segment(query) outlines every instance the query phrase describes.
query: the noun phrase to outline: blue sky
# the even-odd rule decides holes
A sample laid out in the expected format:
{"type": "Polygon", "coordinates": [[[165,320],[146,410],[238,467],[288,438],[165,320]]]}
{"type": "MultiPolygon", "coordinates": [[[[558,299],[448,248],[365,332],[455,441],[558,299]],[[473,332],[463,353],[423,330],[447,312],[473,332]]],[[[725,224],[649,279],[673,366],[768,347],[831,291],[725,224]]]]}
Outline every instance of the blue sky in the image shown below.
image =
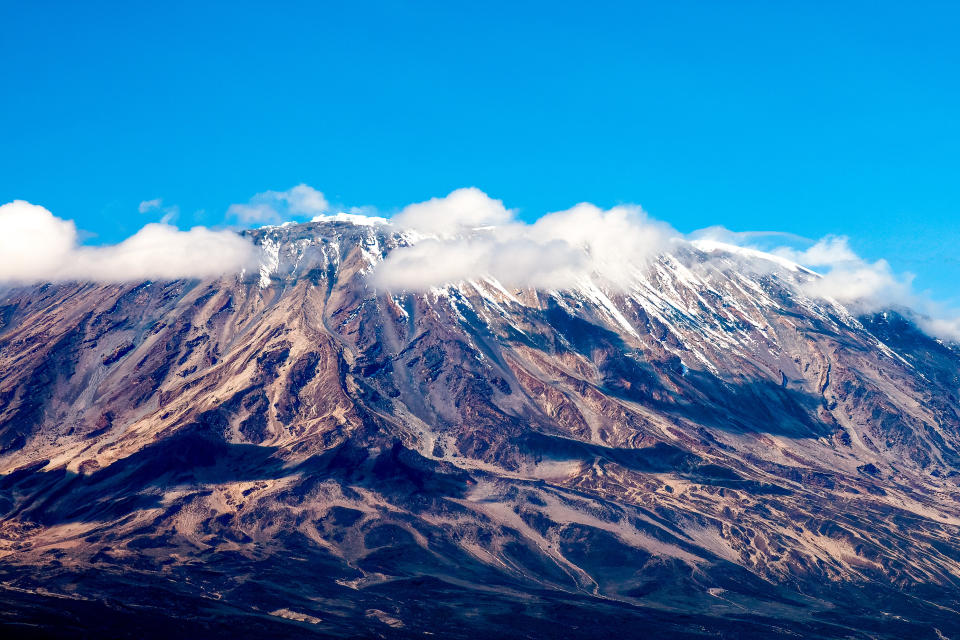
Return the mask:
{"type": "Polygon", "coordinates": [[[0,203],[20,198],[42,205],[94,235],[87,242],[117,242],[158,216],[138,213],[139,202],[156,198],[180,206],[179,226],[221,224],[229,204],[246,202],[255,193],[308,183],[337,203],[374,206],[386,212],[465,186],[477,186],[530,219],[587,200],[603,206],[632,201],[684,232],[718,223],[735,230],[778,230],[810,237],[846,233],[857,252],[918,274],[916,285],[942,299],[960,301],[960,82],[960,10],[955,3],[821,2],[679,2],[652,3],[431,3],[204,3],[0,3],[0,203]]]}

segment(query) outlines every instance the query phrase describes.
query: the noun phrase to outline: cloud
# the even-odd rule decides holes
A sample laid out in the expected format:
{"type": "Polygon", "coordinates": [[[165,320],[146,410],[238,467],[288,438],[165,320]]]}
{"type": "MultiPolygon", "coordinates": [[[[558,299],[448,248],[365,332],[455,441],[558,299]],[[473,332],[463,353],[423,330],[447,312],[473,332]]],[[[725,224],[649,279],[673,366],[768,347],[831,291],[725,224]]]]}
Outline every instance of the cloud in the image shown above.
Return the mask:
{"type": "Polygon", "coordinates": [[[514,222],[514,212],[506,209],[501,201],[493,199],[476,187],[457,189],[444,198],[434,198],[428,201],[409,205],[391,219],[398,227],[411,228],[424,233],[451,236],[474,228],[507,224],[514,222]]]}
{"type": "Polygon", "coordinates": [[[606,210],[584,203],[565,211],[547,214],[531,224],[518,220],[514,212],[476,188],[456,190],[447,196],[408,206],[390,220],[395,226],[415,232],[420,239],[410,246],[394,249],[378,267],[372,279],[376,286],[413,291],[484,276],[492,276],[508,287],[563,288],[573,286],[586,278],[597,277],[614,287],[629,287],[633,270],[664,250],[678,234],[667,225],[649,219],[639,206],[621,206],[606,210]]]}
{"type": "Polygon", "coordinates": [[[793,242],[810,243],[809,239],[793,233],[780,231],[740,231],[736,232],[719,225],[714,225],[688,234],[689,240],[711,240],[739,246],[745,246],[749,244],[765,244],[770,241],[779,242],[789,241],[793,242]]]}
{"type": "Polygon", "coordinates": [[[272,206],[267,204],[234,204],[229,207],[228,212],[228,216],[236,219],[238,223],[244,226],[248,226],[258,224],[268,224],[277,223],[282,220],[281,214],[272,206]]]}
{"type": "Polygon", "coordinates": [[[491,275],[506,286],[563,289],[582,283],[586,278],[596,279],[613,288],[629,289],[635,281],[637,269],[663,253],[690,240],[708,239],[751,250],[744,254],[744,269],[774,269],[788,261],[818,270],[819,276],[798,282],[798,290],[807,296],[835,301],[857,314],[896,309],[907,314],[924,330],[941,339],[960,340],[960,311],[950,309],[913,290],[911,273],[897,274],[885,260],[866,261],[851,248],[848,237],[831,235],[814,242],[791,233],[772,231],[733,232],[721,227],[711,227],[684,237],[664,223],[653,220],[638,206],[624,205],[605,210],[586,202],[564,211],[546,214],[531,224],[518,220],[515,212],[476,188],[455,190],[450,195],[407,206],[391,219],[392,224],[410,232],[413,245],[393,250],[373,273],[373,284],[387,289],[416,291],[491,275]],[[770,260],[749,260],[748,255],[765,256],[770,260]]]}
{"type": "Polygon", "coordinates": [[[917,301],[912,289],[913,276],[909,274],[896,275],[887,261],[881,259],[871,263],[861,257],[851,248],[847,237],[828,235],[803,250],[787,247],[778,247],[770,253],[808,267],[821,268],[822,277],[811,280],[803,286],[803,292],[813,296],[832,299],[859,312],[871,312],[895,305],[908,306],[917,301]]]}
{"type": "Polygon", "coordinates": [[[455,282],[487,276],[494,277],[506,286],[531,286],[541,288],[562,288],[573,283],[580,272],[585,271],[585,256],[562,241],[536,242],[526,237],[502,238],[489,234],[481,237],[461,238],[444,241],[429,239],[392,251],[374,273],[374,283],[385,288],[416,291],[455,282]]]}
{"type": "Polygon", "coordinates": [[[838,236],[828,235],[818,241],[808,248],[802,251],[787,247],[779,247],[773,250],[772,253],[806,266],[832,266],[864,262],[849,246],[849,239],[845,236],[838,236]]]}
{"type": "Polygon", "coordinates": [[[888,308],[892,305],[907,305],[912,301],[911,282],[913,277],[908,274],[898,277],[885,260],[879,260],[873,263],[857,260],[832,266],[822,277],[811,281],[803,287],[805,292],[819,297],[830,298],[859,311],[868,312],[888,308]]]}
{"type": "MultiPolygon", "coordinates": [[[[828,236],[814,242],[787,232],[734,232],[714,226],[684,237],[668,225],[650,218],[638,205],[623,205],[605,209],[586,203],[544,215],[532,223],[519,220],[516,212],[477,188],[458,189],[445,196],[406,206],[389,220],[375,216],[375,209],[354,207],[335,214],[322,192],[302,183],[286,191],[267,191],[256,195],[246,204],[232,204],[227,215],[244,224],[276,223],[294,217],[377,225],[388,224],[403,232],[410,244],[391,251],[372,273],[373,286],[393,290],[418,291],[486,276],[494,277],[506,286],[562,289],[577,286],[589,279],[613,289],[627,290],[635,284],[637,271],[659,256],[691,240],[720,242],[743,249],[743,269],[775,269],[789,261],[818,270],[820,276],[798,280],[797,289],[807,296],[835,301],[857,314],[895,309],[912,318],[921,328],[934,336],[960,342],[960,313],[914,290],[912,274],[898,274],[884,259],[871,262],[856,254],[846,236],[828,236]]],[[[120,281],[213,277],[254,266],[259,253],[250,240],[233,232],[197,227],[184,232],[168,224],[179,210],[158,198],[141,202],[140,213],[162,212],[161,222],[148,224],[131,237],[113,246],[80,246],[74,222],[58,218],[44,208],[21,200],[0,206],[0,283],[77,280],[120,281]]]]}
{"type": "Polygon", "coordinates": [[[169,224],[176,220],[180,212],[178,205],[163,206],[163,200],[160,198],[143,201],[138,206],[139,213],[144,214],[154,212],[162,213],[161,222],[165,224],[169,224]]]}
{"type": "Polygon", "coordinates": [[[228,208],[227,215],[245,226],[257,224],[273,224],[294,218],[320,215],[330,211],[330,206],[323,193],[305,184],[300,184],[286,191],[268,191],[257,194],[246,204],[233,204],[228,208]]]}
{"type": "Polygon", "coordinates": [[[534,237],[563,241],[571,247],[580,249],[586,254],[588,273],[582,275],[596,275],[619,287],[628,288],[632,282],[635,270],[653,258],[669,249],[674,240],[679,240],[679,234],[665,223],[653,220],[637,205],[622,205],[605,210],[588,203],[582,203],[568,210],[544,215],[530,229],[534,237]]]}
{"type": "Polygon", "coordinates": [[[150,223],[120,244],[92,247],[80,246],[77,241],[78,234],[74,222],[56,217],[43,207],[20,200],[0,206],[0,282],[24,284],[34,282],[84,280],[107,282],[213,277],[240,270],[256,262],[256,249],[249,240],[231,231],[217,231],[198,226],[185,232],[165,223],[150,223]]]}
{"type": "Polygon", "coordinates": [[[802,287],[805,294],[835,300],[855,313],[872,313],[893,309],[912,319],[922,330],[935,337],[951,341],[960,341],[960,310],[951,308],[932,299],[929,294],[915,291],[913,285],[914,276],[910,273],[896,274],[886,260],[866,261],[849,249],[844,238],[839,241],[834,240],[832,246],[819,243],[810,249],[812,258],[828,268],[822,277],[811,281],[802,287]]]}
{"type": "Polygon", "coordinates": [[[936,304],[932,309],[913,314],[913,319],[921,329],[930,335],[954,342],[960,342],[960,310],[948,310],[936,304]]]}
{"type": "Polygon", "coordinates": [[[64,266],[65,260],[75,248],[77,240],[77,232],[73,222],[57,218],[45,208],[20,200],[0,206],[0,280],[22,282],[48,279],[64,266]]]}
{"type": "Polygon", "coordinates": [[[142,201],[139,205],[138,208],[139,213],[144,214],[149,212],[152,210],[161,208],[162,202],[162,198],[157,198],[155,199],[142,201]]]}
{"type": "MultiPolygon", "coordinates": [[[[896,273],[888,262],[882,259],[871,262],[858,255],[851,247],[848,236],[827,235],[804,249],[783,246],[767,249],[770,254],[819,271],[819,276],[799,284],[799,291],[811,297],[835,301],[857,314],[866,314],[889,310],[896,310],[911,318],[922,330],[935,337],[960,342],[960,310],[950,308],[932,299],[928,294],[916,292],[913,286],[914,275],[907,273],[896,273]]],[[[737,234],[718,227],[694,233],[698,237],[722,240],[741,247],[757,251],[763,250],[752,242],[763,236],[768,240],[777,236],[751,233],[737,234]]],[[[793,240],[803,240],[794,236],[793,240]]]]}
{"type": "Polygon", "coordinates": [[[301,184],[292,188],[286,192],[275,193],[276,197],[280,198],[287,201],[290,212],[295,214],[312,215],[321,214],[329,209],[329,204],[321,192],[305,184],[301,184]]]}

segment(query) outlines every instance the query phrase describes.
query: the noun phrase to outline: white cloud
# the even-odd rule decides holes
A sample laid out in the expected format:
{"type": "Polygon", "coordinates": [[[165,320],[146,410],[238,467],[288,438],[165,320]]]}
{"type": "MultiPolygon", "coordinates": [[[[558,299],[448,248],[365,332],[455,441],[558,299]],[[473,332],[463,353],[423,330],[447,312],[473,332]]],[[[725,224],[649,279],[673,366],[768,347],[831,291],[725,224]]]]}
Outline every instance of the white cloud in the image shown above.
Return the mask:
{"type": "MultiPolygon", "coordinates": [[[[872,313],[892,309],[897,310],[914,320],[920,328],[934,337],[960,342],[960,310],[949,308],[935,301],[928,294],[916,292],[913,287],[914,276],[909,273],[896,273],[888,262],[882,259],[872,262],[864,259],[851,248],[847,237],[830,235],[819,240],[805,249],[790,247],[777,247],[768,252],[773,255],[807,267],[817,268],[821,275],[804,283],[799,289],[808,296],[836,301],[854,313],[872,313]]],[[[716,227],[696,233],[698,237],[718,238],[751,250],[760,250],[750,242],[763,234],[748,233],[738,234],[716,227]]]]}
{"type": "Polygon", "coordinates": [[[390,289],[416,291],[453,282],[488,276],[494,277],[506,286],[531,286],[543,288],[561,288],[572,284],[587,265],[584,254],[561,241],[536,242],[527,237],[499,238],[490,232],[479,236],[446,240],[426,239],[408,247],[394,249],[378,267],[374,275],[374,284],[390,289]]]}
{"type": "Polygon", "coordinates": [[[17,200],[0,206],[0,280],[23,282],[50,279],[63,266],[66,259],[76,247],[77,232],[73,222],[58,218],[45,208],[21,200],[17,200]]]}
{"type": "Polygon", "coordinates": [[[249,240],[231,231],[215,231],[199,226],[185,232],[165,223],[152,223],[117,245],[86,247],[77,245],[77,232],[74,222],[58,218],[45,208],[19,200],[0,206],[0,282],[25,283],[49,281],[86,280],[110,282],[164,279],[212,277],[240,270],[255,263],[256,249],[249,240]]]}
{"type": "Polygon", "coordinates": [[[765,240],[769,241],[773,240],[781,242],[788,241],[807,243],[811,240],[793,233],[780,231],[742,231],[736,232],[719,225],[709,227],[692,232],[687,236],[692,240],[710,240],[738,246],[746,246],[750,244],[756,244],[765,240]]]}
{"type": "Polygon", "coordinates": [[[144,214],[151,211],[155,209],[159,209],[162,205],[162,198],[157,198],[155,199],[142,201],[139,205],[138,208],[139,213],[144,214]]]}
{"type": "Polygon", "coordinates": [[[892,309],[896,310],[911,318],[922,330],[935,337],[953,341],[960,341],[960,310],[950,308],[932,299],[928,294],[915,291],[913,287],[914,275],[909,273],[896,274],[886,260],[881,259],[871,263],[852,253],[852,257],[832,263],[824,262],[829,268],[821,277],[806,284],[803,288],[805,294],[835,300],[856,313],[872,313],[892,309]]]}
{"type": "Polygon", "coordinates": [[[329,204],[321,192],[305,184],[300,184],[285,192],[268,192],[276,197],[286,201],[289,207],[289,211],[294,214],[311,215],[317,215],[329,210],[329,204]]]}
{"type": "Polygon", "coordinates": [[[960,311],[954,310],[946,310],[935,304],[934,307],[913,315],[913,319],[921,329],[930,335],[954,342],[960,342],[960,311]]]}
{"type": "Polygon", "coordinates": [[[267,191],[254,195],[247,204],[232,204],[228,209],[227,215],[237,220],[241,225],[268,224],[278,223],[290,218],[321,215],[329,211],[330,205],[321,192],[305,184],[300,184],[286,191],[267,191]]]}
{"type": "Polygon", "coordinates": [[[272,206],[267,204],[234,204],[229,207],[228,212],[228,216],[235,218],[240,225],[247,226],[258,224],[268,224],[277,223],[282,220],[281,214],[272,206]]]}
{"type": "Polygon", "coordinates": [[[581,203],[568,210],[544,215],[530,229],[534,237],[563,241],[572,248],[580,249],[586,254],[588,274],[596,274],[616,285],[623,287],[629,286],[635,269],[669,248],[670,242],[680,236],[669,225],[650,219],[638,205],[622,205],[605,210],[588,203],[581,203]]]}
{"type": "Polygon", "coordinates": [[[178,205],[163,206],[163,200],[160,198],[143,201],[138,206],[139,213],[144,214],[154,212],[162,213],[161,222],[165,224],[169,224],[176,220],[180,212],[178,205]]]}
{"type": "Polygon", "coordinates": [[[444,198],[434,198],[428,201],[409,205],[392,218],[393,223],[403,228],[413,228],[424,233],[446,236],[455,235],[463,231],[480,227],[502,225],[513,222],[514,212],[506,209],[501,200],[494,200],[475,187],[457,189],[444,198]]]}
{"type": "Polygon", "coordinates": [[[252,264],[252,258],[255,254],[252,243],[232,231],[217,231],[202,227],[182,231],[173,226],[160,223],[151,223],[123,242],[110,246],[77,248],[71,257],[74,264],[67,270],[73,278],[78,273],[89,279],[98,281],[197,278],[213,277],[241,269],[252,264]]]}
{"type": "Polygon", "coordinates": [[[858,311],[868,312],[888,308],[892,305],[908,305],[912,300],[911,284],[912,278],[909,274],[898,277],[884,259],[871,263],[857,259],[832,264],[820,263],[831,267],[822,276],[809,282],[803,289],[806,293],[820,297],[831,298],[858,311]]]}
{"type": "Polygon", "coordinates": [[[393,289],[418,290],[484,276],[493,276],[506,286],[521,287],[562,288],[572,286],[584,278],[597,276],[613,286],[629,286],[631,271],[665,249],[676,233],[668,225],[650,220],[638,206],[620,206],[606,211],[585,202],[566,211],[547,214],[532,224],[522,222],[498,200],[492,199],[476,188],[456,190],[447,196],[408,206],[390,220],[397,226],[415,231],[425,238],[411,246],[394,250],[377,269],[374,278],[375,285],[393,289]]]}
{"type": "Polygon", "coordinates": [[[912,274],[895,274],[887,261],[881,259],[871,263],[862,258],[851,248],[847,237],[829,235],[802,250],[782,246],[773,250],[773,254],[808,267],[820,268],[823,272],[821,277],[812,280],[803,287],[804,292],[813,296],[832,299],[859,312],[870,312],[894,306],[910,306],[917,301],[912,289],[912,274]]]}
{"type": "Polygon", "coordinates": [[[819,266],[834,266],[842,264],[863,262],[849,246],[849,239],[845,236],[834,236],[830,235],[821,239],[808,248],[802,251],[786,247],[776,248],[773,253],[803,265],[812,267],[819,266]]]}

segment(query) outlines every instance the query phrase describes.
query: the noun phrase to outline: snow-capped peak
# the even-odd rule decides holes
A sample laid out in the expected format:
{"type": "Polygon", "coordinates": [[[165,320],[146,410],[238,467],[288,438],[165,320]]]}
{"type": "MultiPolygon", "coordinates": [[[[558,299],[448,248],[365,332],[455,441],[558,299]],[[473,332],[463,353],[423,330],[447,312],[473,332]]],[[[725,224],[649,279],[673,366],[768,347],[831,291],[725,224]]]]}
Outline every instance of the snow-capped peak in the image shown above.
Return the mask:
{"type": "Polygon", "coordinates": [[[386,224],[391,224],[387,218],[340,212],[335,214],[318,215],[312,218],[310,222],[343,222],[361,226],[372,226],[386,224]]]}

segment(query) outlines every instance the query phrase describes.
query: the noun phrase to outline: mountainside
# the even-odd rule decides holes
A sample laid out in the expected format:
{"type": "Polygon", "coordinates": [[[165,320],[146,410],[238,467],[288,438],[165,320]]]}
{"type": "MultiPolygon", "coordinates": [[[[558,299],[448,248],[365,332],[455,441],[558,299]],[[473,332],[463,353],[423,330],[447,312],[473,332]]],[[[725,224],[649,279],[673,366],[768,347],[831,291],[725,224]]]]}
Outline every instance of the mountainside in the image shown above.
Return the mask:
{"type": "Polygon", "coordinates": [[[960,350],[928,337],[895,311],[858,318],[838,304],[805,296],[801,285],[819,276],[779,258],[717,243],[682,243],[636,274],[626,292],[592,279],[563,291],[506,288],[493,279],[472,280],[415,294],[378,291],[368,277],[388,252],[412,240],[386,224],[341,220],[266,228],[248,233],[265,252],[260,271],[209,281],[53,284],[0,290],[0,623],[25,634],[74,635],[82,629],[146,636],[315,637],[592,637],[614,633],[627,637],[943,638],[960,635],[960,350]]]}

